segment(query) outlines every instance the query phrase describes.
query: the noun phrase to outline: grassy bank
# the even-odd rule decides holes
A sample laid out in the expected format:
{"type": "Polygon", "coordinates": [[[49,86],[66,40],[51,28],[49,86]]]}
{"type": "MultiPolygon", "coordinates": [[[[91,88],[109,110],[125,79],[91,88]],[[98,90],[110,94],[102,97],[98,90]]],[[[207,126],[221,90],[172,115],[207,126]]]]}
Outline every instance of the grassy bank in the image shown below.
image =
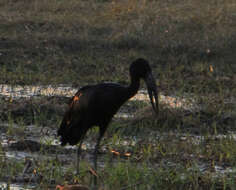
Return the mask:
{"type": "Polygon", "coordinates": [[[212,91],[208,87],[214,87],[213,92],[218,90],[216,86],[235,85],[235,53],[236,49],[235,20],[236,7],[234,2],[230,0],[220,1],[177,1],[173,2],[163,1],[141,1],[133,0],[128,2],[124,1],[81,1],[71,0],[70,2],[62,0],[22,1],[11,1],[3,0],[0,4],[0,36],[0,57],[1,71],[0,82],[14,84],[69,84],[80,85],[106,80],[127,83],[128,67],[131,61],[138,57],[145,57],[152,63],[156,77],[162,81],[163,90],[177,89],[181,88],[185,91],[193,91],[197,89],[201,91],[212,91]],[[209,65],[213,66],[214,73],[209,72],[209,65]]]}

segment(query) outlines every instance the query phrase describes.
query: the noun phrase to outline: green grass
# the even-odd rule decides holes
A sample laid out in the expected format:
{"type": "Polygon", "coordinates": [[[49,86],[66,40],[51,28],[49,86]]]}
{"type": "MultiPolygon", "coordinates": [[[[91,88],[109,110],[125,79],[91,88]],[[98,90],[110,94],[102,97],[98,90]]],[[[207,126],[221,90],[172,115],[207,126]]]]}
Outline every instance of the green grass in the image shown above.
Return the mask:
{"type": "MultiPolygon", "coordinates": [[[[236,147],[235,140],[231,134],[235,132],[236,58],[236,30],[235,26],[236,14],[236,4],[231,0],[213,0],[153,1],[145,0],[115,1],[109,0],[89,1],[77,0],[25,0],[18,1],[1,0],[0,8],[0,83],[27,85],[53,85],[64,84],[70,86],[80,86],[105,81],[112,81],[127,85],[129,81],[129,64],[138,57],[144,57],[150,61],[161,94],[192,97],[201,109],[189,111],[182,109],[169,108],[165,104],[161,104],[161,112],[157,118],[150,114],[150,109],[144,108],[149,104],[141,102],[130,102],[121,108],[122,112],[133,112],[139,110],[131,120],[115,119],[109,128],[102,143],[106,151],[100,156],[105,165],[98,170],[100,189],[200,189],[235,189],[235,153],[236,147]],[[216,175],[215,166],[219,166],[225,169],[230,166],[232,172],[216,175]],[[121,153],[120,157],[109,152],[113,149],[121,153]],[[197,141],[195,135],[200,135],[203,139],[197,141]],[[131,153],[130,157],[123,156],[127,152],[131,153]],[[124,145],[125,140],[128,144],[124,145]]],[[[0,101],[0,121],[9,125],[1,127],[1,132],[6,134],[7,138],[15,140],[26,138],[28,134],[25,127],[32,124],[39,128],[48,127],[55,130],[59,125],[62,116],[65,110],[67,99],[41,97],[37,98],[9,100],[3,97],[0,101]]],[[[90,186],[92,182],[92,176],[89,171],[90,163],[87,159],[82,159],[80,176],[74,175],[75,165],[74,154],[65,154],[72,158],[68,164],[59,159],[47,149],[43,147],[39,154],[50,157],[46,159],[38,158],[35,169],[42,178],[37,184],[36,189],[54,188],[58,184],[78,182],[90,186]]],[[[14,177],[22,173],[25,162],[16,160],[9,160],[5,155],[6,149],[0,146],[0,178],[4,180],[6,176],[14,177]]],[[[97,136],[98,128],[88,132],[87,142],[94,142],[97,136]]],[[[46,144],[50,146],[50,139],[46,144]]],[[[45,135],[42,131],[39,135],[45,135]]],[[[86,156],[89,152],[83,152],[86,156]]]]}
{"type": "Polygon", "coordinates": [[[0,48],[1,56],[1,83],[22,84],[34,84],[38,83],[45,84],[74,84],[79,85],[106,80],[127,83],[128,67],[131,61],[138,57],[144,57],[150,60],[153,66],[155,75],[162,81],[163,90],[169,91],[181,88],[185,91],[191,91],[197,89],[202,92],[209,91],[217,92],[218,83],[233,83],[228,85],[235,85],[233,81],[235,70],[235,29],[232,24],[235,17],[235,7],[233,2],[225,0],[220,3],[213,0],[209,2],[201,1],[197,3],[193,1],[173,2],[162,1],[158,2],[140,2],[133,0],[128,2],[122,1],[108,1],[104,2],[84,1],[30,1],[17,2],[1,1],[1,44],[0,48]],[[214,69],[214,73],[209,73],[210,64],[214,69]],[[208,88],[201,89],[205,86],[216,86],[215,89],[208,88]],[[175,78],[179,82],[174,82],[171,78],[175,78]],[[207,82],[211,84],[200,84],[207,82]]]}

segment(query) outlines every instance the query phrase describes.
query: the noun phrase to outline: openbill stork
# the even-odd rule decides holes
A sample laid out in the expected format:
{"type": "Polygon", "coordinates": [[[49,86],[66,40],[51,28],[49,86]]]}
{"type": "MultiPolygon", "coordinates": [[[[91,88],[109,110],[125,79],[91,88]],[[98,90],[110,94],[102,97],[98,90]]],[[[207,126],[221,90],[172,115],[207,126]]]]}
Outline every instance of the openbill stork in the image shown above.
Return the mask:
{"type": "Polygon", "coordinates": [[[151,104],[155,112],[158,113],[158,96],[157,89],[150,65],[149,65],[148,61],[142,58],[139,58],[132,63],[129,69],[130,72],[131,82],[129,86],[123,86],[119,84],[113,83],[103,83],[95,85],[90,85],[82,87],[71,99],[69,103],[69,108],[66,112],[62,121],[60,127],[58,131],[58,135],[61,136],[61,145],[63,146],[68,143],[71,145],[75,145],[79,143],[77,154],[77,174],[79,171],[79,161],[81,146],[87,131],[91,128],[95,126],[99,126],[99,134],[95,148],[94,153],[94,165],[95,171],[97,168],[97,154],[99,147],[100,142],[107,128],[109,123],[114,115],[118,110],[125,102],[136,94],[139,88],[140,84],[140,79],[143,79],[146,83],[151,104]]]}

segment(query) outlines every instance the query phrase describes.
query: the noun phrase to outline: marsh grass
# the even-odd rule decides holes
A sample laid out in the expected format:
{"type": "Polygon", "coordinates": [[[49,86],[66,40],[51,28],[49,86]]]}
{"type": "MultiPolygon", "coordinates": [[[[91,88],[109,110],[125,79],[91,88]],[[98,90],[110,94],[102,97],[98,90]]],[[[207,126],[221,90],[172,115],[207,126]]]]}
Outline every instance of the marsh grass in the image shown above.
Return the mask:
{"type": "MultiPolygon", "coordinates": [[[[58,84],[65,84],[71,86],[80,86],[105,81],[112,81],[127,85],[129,80],[127,76],[130,62],[139,57],[147,58],[150,62],[160,91],[166,95],[174,95],[181,97],[188,95],[193,97],[197,106],[196,110],[186,110],[179,108],[171,108],[161,103],[161,112],[157,118],[152,114],[147,102],[128,102],[120,111],[134,113],[134,118],[128,119],[114,119],[109,128],[102,143],[102,152],[100,156],[101,166],[97,172],[99,177],[99,189],[235,189],[235,120],[236,68],[235,64],[236,38],[235,19],[236,6],[233,0],[187,1],[150,1],[140,0],[120,1],[44,0],[24,0],[20,1],[8,0],[1,0],[0,8],[0,83],[13,85],[58,84]],[[120,156],[112,155],[111,150],[121,152],[120,156]],[[222,172],[217,172],[217,167],[224,168],[222,172]],[[123,156],[128,152],[132,156],[123,156]]],[[[65,110],[66,100],[57,98],[51,99],[34,97],[26,100],[0,98],[1,110],[0,119],[2,123],[8,123],[7,127],[1,127],[1,132],[13,140],[27,137],[25,125],[34,125],[38,128],[48,127],[55,131],[65,110]]],[[[65,154],[68,160],[63,160],[57,150],[52,154],[47,149],[42,147],[39,152],[34,167],[40,179],[36,184],[36,189],[54,189],[56,184],[73,183],[78,182],[89,186],[92,184],[91,163],[89,159],[82,159],[80,176],[75,175],[75,157],[73,153],[65,154]],[[50,157],[42,160],[41,156],[50,157]]],[[[0,176],[3,181],[14,182],[13,178],[21,173],[25,165],[25,161],[10,159],[6,156],[7,150],[0,144],[0,176]]],[[[96,127],[88,133],[87,142],[95,142],[98,130],[96,127]]],[[[90,155],[91,150],[83,151],[84,156],[90,155]]],[[[45,143],[49,146],[53,142],[49,140],[45,143]]]]}
{"type": "MultiPolygon", "coordinates": [[[[164,90],[184,88],[184,90],[198,89],[204,92],[212,88],[201,89],[206,85],[200,83],[210,82],[215,86],[216,75],[227,77],[231,80],[235,71],[234,60],[235,43],[234,17],[235,7],[232,1],[227,0],[220,4],[216,1],[206,2],[202,1],[197,3],[193,1],[178,2],[154,1],[109,1],[105,2],[83,1],[42,1],[25,1],[11,2],[3,0],[1,4],[1,45],[0,49],[1,55],[1,83],[22,84],[33,84],[37,83],[50,84],[79,84],[92,83],[105,80],[109,80],[127,83],[128,66],[131,61],[137,57],[144,57],[149,59],[154,67],[155,75],[160,76],[164,90]],[[209,73],[210,64],[214,69],[214,74],[209,73]],[[171,80],[175,78],[177,82],[171,80]]],[[[212,89],[214,93],[218,89],[212,89]]]]}

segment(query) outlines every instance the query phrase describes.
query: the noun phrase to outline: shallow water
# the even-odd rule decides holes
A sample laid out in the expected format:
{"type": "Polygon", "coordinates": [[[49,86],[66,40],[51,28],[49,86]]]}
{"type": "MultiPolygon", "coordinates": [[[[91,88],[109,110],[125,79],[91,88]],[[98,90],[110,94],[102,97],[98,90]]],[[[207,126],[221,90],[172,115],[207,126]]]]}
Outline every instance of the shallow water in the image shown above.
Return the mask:
{"type": "MultiPolygon", "coordinates": [[[[4,155],[0,155],[0,157],[4,157],[9,160],[20,161],[22,162],[27,159],[39,160],[41,161],[46,160],[55,159],[57,154],[49,154],[43,155],[38,152],[21,151],[11,150],[7,150],[4,155]]],[[[199,144],[203,142],[206,137],[198,135],[178,134],[176,133],[173,138],[182,141],[186,141],[186,143],[190,141],[195,144],[199,144]]],[[[215,164],[213,174],[212,176],[217,177],[221,177],[228,174],[235,172],[235,168],[229,167],[224,167],[216,165],[215,164]]],[[[70,155],[68,158],[68,154],[58,154],[57,157],[58,157],[65,162],[70,163],[75,163],[76,157],[76,146],[66,146],[65,149],[73,149],[75,153],[70,153],[70,155]]],[[[92,166],[92,151],[94,147],[94,143],[90,143],[85,141],[82,147],[83,151],[89,150],[89,152],[83,152],[83,159],[88,160],[92,166]]],[[[38,138],[33,139],[38,141],[42,144],[48,144],[49,142],[59,147],[59,142],[52,136],[42,137],[38,136],[38,138]]],[[[197,170],[203,173],[209,172],[209,167],[206,163],[198,161],[194,166],[189,168],[191,170],[197,170]]],[[[126,139],[116,143],[123,146],[134,146],[141,140],[137,138],[133,138],[131,139],[126,139]]],[[[33,185],[29,186],[22,183],[16,184],[10,184],[10,189],[18,190],[23,189],[33,189],[33,185]]],[[[16,140],[9,141],[9,139],[7,139],[7,135],[3,135],[5,140],[1,140],[2,144],[5,148],[11,144],[16,142],[16,140]]],[[[220,139],[227,138],[231,138],[236,139],[236,133],[231,135],[220,135],[212,136],[212,138],[216,138],[220,139]]],[[[100,168],[104,167],[105,163],[104,162],[104,158],[102,158],[106,155],[101,154],[98,158],[98,164],[100,168]]],[[[156,134],[156,139],[164,138],[171,134],[168,133],[164,133],[160,134],[156,134]]],[[[167,167],[175,167],[179,164],[177,163],[167,161],[166,164],[167,167]]],[[[110,151],[103,146],[101,150],[106,152],[106,154],[110,151]]],[[[2,184],[6,188],[6,183],[0,183],[0,188],[2,184]]],[[[182,175],[183,181],[187,176],[182,175]]],[[[33,125],[29,127],[33,130],[33,125]]],[[[68,167],[65,164],[64,167],[68,167]]]]}
{"type": "MultiPolygon", "coordinates": [[[[22,98],[30,98],[36,96],[60,96],[71,97],[77,92],[78,88],[73,88],[69,86],[61,85],[56,86],[48,85],[44,86],[40,85],[41,86],[25,85],[26,86],[17,85],[13,86],[4,84],[0,84],[0,95],[1,95],[5,97],[13,99],[22,98]]],[[[195,101],[192,94],[186,95],[184,96],[186,97],[170,96],[165,96],[160,93],[159,95],[160,103],[162,103],[166,105],[174,108],[191,109],[196,109],[198,105],[195,105],[195,101]]],[[[137,94],[129,100],[134,101],[149,101],[149,99],[148,94],[146,90],[139,90],[137,94]]]]}

